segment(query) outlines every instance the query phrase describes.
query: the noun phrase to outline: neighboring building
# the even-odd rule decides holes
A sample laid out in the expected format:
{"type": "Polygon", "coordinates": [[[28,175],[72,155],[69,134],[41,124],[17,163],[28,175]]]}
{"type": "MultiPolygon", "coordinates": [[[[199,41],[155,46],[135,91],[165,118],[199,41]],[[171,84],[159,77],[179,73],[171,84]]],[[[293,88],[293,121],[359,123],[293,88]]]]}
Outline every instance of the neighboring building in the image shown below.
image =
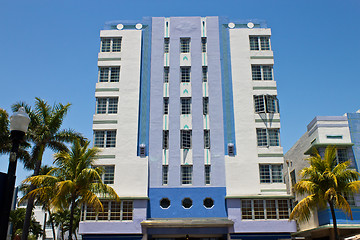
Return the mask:
{"type": "MultiPolygon", "coordinates": [[[[301,169],[310,165],[305,160],[312,152],[316,148],[323,157],[325,149],[328,145],[333,145],[337,147],[337,161],[342,162],[349,160],[351,161],[351,167],[359,171],[360,157],[360,111],[356,113],[348,113],[343,116],[317,116],[307,125],[307,131],[294,145],[285,155],[285,165],[284,172],[285,180],[288,186],[288,193],[292,192],[292,187],[300,178],[299,174],[301,169]]],[[[300,236],[313,239],[328,239],[332,232],[332,219],[330,209],[320,210],[314,213],[308,222],[299,225],[299,231],[293,236],[300,236]]],[[[336,210],[337,223],[340,230],[340,234],[345,237],[356,233],[360,233],[360,195],[356,194],[353,196],[345,196],[352,207],[353,221],[340,210],[336,210]]],[[[300,198],[295,200],[302,200],[300,198]]]]}
{"type": "Polygon", "coordinates": [[[270,41],[271,32],[262,21],[231,21],[217,17],[154,17],[136,21],[109,22],[100,33],[101,45],[98,57],[99,77],[95,92],[96,110],[93,121],[94,145],[102,149],[97,164],[105,167],[104,182],[114,188],[123,201],[119,202],[103,200],[105,212],[96,214],[91,206],[84,206],[79,232],[86,239],[174,239],[178,238],[217,239],[289,239],[291,233],[296,232],[296,223],[288,220],[292,204],[292,197],[287,193],[282,174],[283,150],[280,144],[280,119],[276,85],[273,72],[274,61],[270,41]]]}

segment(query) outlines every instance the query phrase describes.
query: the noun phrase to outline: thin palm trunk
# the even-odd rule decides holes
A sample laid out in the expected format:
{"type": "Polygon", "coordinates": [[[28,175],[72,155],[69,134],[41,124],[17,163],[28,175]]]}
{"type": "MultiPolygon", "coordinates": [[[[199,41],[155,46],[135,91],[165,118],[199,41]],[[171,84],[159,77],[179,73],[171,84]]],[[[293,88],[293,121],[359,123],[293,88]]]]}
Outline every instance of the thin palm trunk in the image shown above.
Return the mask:
{"type": "Polygon", "coordinates": [[[69,231],[69,240],[72,240],[73,230],[73,221],[74,217],[75,205],[75,198],[73,195],[72,199],[70,212],[70,216],[69,231]]]}
{"type": "Polygon", "coordinates": [[[328,202],[329,204],[332,216],[333,222],[333,228],[334,232],[335,240],[339,240],[337,225],[335,212],[333,202],[331,201],[328,202]]]}
{"type": "Polygon", "coordinates": [[[50,209],[48,209],[49,216],[49,220],[51,224],[53,235],[53,239],[56,240],[56,235],[54,223],[52,217],[52,215],[50,209]]]}
{"type": "Polygon", "coordinates": [[[46,221],[47,217],[47,213],[44,214],[43,230],[43,234],[42,239],[45,240],[46,238],[46,223],[47,219],[46,221]]]}

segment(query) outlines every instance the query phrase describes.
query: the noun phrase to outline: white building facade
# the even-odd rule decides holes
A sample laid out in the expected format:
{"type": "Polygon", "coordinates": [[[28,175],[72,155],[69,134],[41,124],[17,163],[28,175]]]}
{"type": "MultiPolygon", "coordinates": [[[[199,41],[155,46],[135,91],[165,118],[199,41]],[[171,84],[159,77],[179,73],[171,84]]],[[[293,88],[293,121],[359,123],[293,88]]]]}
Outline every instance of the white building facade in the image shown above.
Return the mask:
{"type": "Polygon", "coordinates": [[[94,145],[102,149],[97,165],[105,168],[103,181],[113,187],[121,198],[121,202],[103,200],[105,212],[96,214],[90,206],[84,206],[79,231],[84,239],[180,239],[287,239],[296,229],[296,224],[288,220],[292,205],[291,195],[287,193],[282,174],[283,152],[280,142],[280,118],[276,84],[273,71],[274,59],[271,47],[271,31],[264,22],[242,21],[232,21],[218,17],[154,17],[136,21],[119,21],[107,23],[104,30],[100,32],[101,44],[98,60],[99,74],[95,92],[96,109],[93,121],[94,145]]]}

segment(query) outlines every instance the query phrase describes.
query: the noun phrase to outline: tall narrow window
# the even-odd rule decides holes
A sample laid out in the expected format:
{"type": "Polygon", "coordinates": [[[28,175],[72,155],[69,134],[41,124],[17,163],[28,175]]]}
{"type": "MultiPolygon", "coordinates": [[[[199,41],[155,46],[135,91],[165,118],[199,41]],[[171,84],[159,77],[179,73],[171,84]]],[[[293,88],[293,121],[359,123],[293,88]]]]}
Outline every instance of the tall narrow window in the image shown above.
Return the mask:
{"type": "Polygon", "coordinates": [[[207,82],[208,80],[208,68],[205,66],[203,66],[202,69],[202,80],[203,82],[207,82]]]}
{"type": "Polygon", "coordinates": [[[169,81],[169,67],[164,67],[164,83],[168,83],[169,81]]]}
{"type": "Polygon", "coordinates": [[[273,80],[272,73],[272,66],[262,66],[263,72],[263,80],[273,80]]]}
{"type": "Polygon", "coordinates": [[[258,113],[263,113],[265,112],[265,108],[264,97],[263,95],[255,95],[254,98],[254,102],[255,112],[258,113]]]}
{"type": "Polygon", "coordinates": [[[210,149],[210,130],[204,130],[204,149],[210,149]]]}
{"type": "Polygon", "coordinates": [[[116,130],[112,131],[107,131],[106,134],[106,147],[109,148],[114,148],[116,145],[116,130]]]}
{"type": "Polygon", "coordinates": [[[250,50],[259,50],[259,48],[258,37],[249,36],[251,37],[249,37],[250,41],[250,50]]]}
{"type": "Polygon", "coordinates": [[[163,149],[168,149],[169,147],[169,130],[163,130],[163,149]]]}
{"type": "Polygon", "coordinates": [[[185,165],[181,166],[181,184],[192,184],[192,166],[190,165],[185,165]]]}
{"type": "Polygon", "coordinates": [[[270,50],[270,43],[269,39],[271,39],[267,36],[262,36],[261,38],[260,36],[261,50],[270,50]]]}
{"type": "Polygon", "coordinates": [[[96,113],[99,114],[106,114],[107,102],[107,98],[96,98],[97,100],[97,106],[96,113]]]}
{"type": "Polygon", "coordinates": [[[252,200],[241,200],[242,219],[250,219],[254,218],[251,216],[253,215],[252,212],[252,200]]]}
{"type": "Polygon", "coordinates": [[[163,100],[163,114],[165,114],[165,115],[169,113],[169,99],[168,97],[164,97],[163,100]]]}
{"type": "Polygon", "coordinates": [[[254,200],[254,215],[255,219],[264,219],[264,201],[262,200],[254,200]]]}
{"type": "Polygon", "coordinates": [[[342,163],[349,160],[347,152],[347,149],[337,149],[337,159],[338,163],[342,163]]]}
{"type": "Polygon", "coordinates": [[[163,165],[162,168],[162,183],[163,185],[167,185],[168,183],[168,165],[163,165]]]}
{"type": "Polygon", "coordinates": [[[110,68],[108,67],[100,67],[99,70],[99,82],[108,82],[109,80],[109,76],[110,68]]]}
{"type": "Polygon", "coordinates": [[[257,145],[260,146],[266,146],[268,145],[267,140],[267,134],[266,129],[258,128],[260,129],[256,129],[257,131],[257,145]]]}
{"type": "Polygon", "coordinates": [[[181,82],[190,82],[190,67],[181,67],[181,82]]]}
{"type": "Polygon", "coordinates": [[[202,47],[202,51],[203,53],[207,52],[207,38],[206,37],[202,37],[201,39],[202,47]]]}
{"type": "Polygon", "coordinates": [[[102,38],[101,41],[101,52],[110,52],[111,46],[111,39],[109,38],[102,38]]]}
{"type": "Polygon", "coordinates": [[[168,38],[164,38],[164,53],[169,53],[169,47],[170,39],[168,38]]]}
{"type": "Polygon", "coordinates": [[[110,82],[119,82],[120,71],[120,67],[111,67],[111,73],[110,82]]]}
{"type": "Polygon", "coordinates": [[[261,69],[261,67],[256,65],[252,65],[252,80],[262,80],[261,69]]]}
{"type": "Polygon", "coordinates": [[[277,146],[281,145],[279,143],[279,129],[266,129],[268,130],[269,140],[269,145],[272,146],[277,146]]]}
{"type": "Polygon", "coordinates": [[[112,39],[113,41],[112,48],[112,52],[121,52],[121,44],[122,38],[114,38],[112,39]]]}
{"type": "Polygon", "coordinates": [[[116,98],[108,98],[108,113],[111,114],[115,114],[117,113],[118,105],[118,98],[114,97],[116,98]]]}
{"type": "Polygon", "coordinates": [[[266,95],[266,99],[265,97],[266,103],[266,108],[268,113],[274,113],[278,112],[277,105],[278,105],[277,103],[278,101],[276,96],[274,95],[266,95]]]}
{"type": "Polygon", "coordinates": [[[203,115],[208,115],[209,109],[209,98],[207,97],[203,97],[203,115]]]}
{"type": "MultiPolygon", "coordinates": [[[[113,165],[104,165],[106,166],[102,166],[102,167],[104,171],[101,176],[101,178],[104,184],[114,184],[114,172],[115,166],[113,165]]],[[[93,166],[96,167],[98,166],[93,166]]]]}
{"type": "Polygon", "coordinates": [[[180,38],[180,52],[183,53],[189,53],[190,51],[190,38],[180,38]]]}
{"type": "Polygon", "coordinates": [[[211,183],[211,177],[210,179],[211,175],[211,165],[205,165],[205,170],[204,168],[205,172],[205,183],[206,185],[210,185],[211,183]]]}
{"type": "Polygon", "coordinates": [[[192,147],[192,130],[181,130],[180,133],[180,137],[181,149],[191,149],[192,147]]]}
{"type": "Polygon", "coordinates": [[[191,114],[191,98],[181,98],[181,114],[191,114]]]}

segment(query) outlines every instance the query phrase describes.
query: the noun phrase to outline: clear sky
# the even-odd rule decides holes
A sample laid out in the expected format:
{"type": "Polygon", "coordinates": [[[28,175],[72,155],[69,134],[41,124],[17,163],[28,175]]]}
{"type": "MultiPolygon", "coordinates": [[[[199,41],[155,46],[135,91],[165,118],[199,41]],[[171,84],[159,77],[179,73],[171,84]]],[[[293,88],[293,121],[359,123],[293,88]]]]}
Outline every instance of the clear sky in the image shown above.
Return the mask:
{"type": "MultiPolygon", "coordinates": [[[[46,100],[51,104],[57,102],[73,104],[64,124],[64,128],[73,128],[92,140],[92,118],[95,108],[95,84],[97,80],[97,55],[100,43],[99,32],[107,21],[118,20],[140,20],[145,16],[226,16],[231,20],[245,20],[256,19],[265,20],[272,29],[271,41],[275,59],[274,74],[278,87],[278,95],[281,111],[281,142],[285,153],[306,130],[306,125],[317,115],[342,115],[347,112],[356,112],[360,107],[360,78],[356,71],[360,65],[360,0],[304,0],[300,1],[290,0],[259,0],[255,1],[233,0],[216,1],[212,0],[169,0],[165,1],[155,0],[108,0],[104,1],[84,0],[65,0],[57,1],[45,0],[19,1],[0,0],[0,107],[10,111],[10,106],[17,101],[24,101],[33,106],[35,96],[46,100]]],[[[0,171],[7,172],[8,156],[2,156],[0,160],[0,171]]],[[[18,182],[31,173],[22,170],[23,165],[18,163],[18,182]]],[[[52,164],[51,153],[47,153],[44,158],[44,163],[52,164]]]]}

